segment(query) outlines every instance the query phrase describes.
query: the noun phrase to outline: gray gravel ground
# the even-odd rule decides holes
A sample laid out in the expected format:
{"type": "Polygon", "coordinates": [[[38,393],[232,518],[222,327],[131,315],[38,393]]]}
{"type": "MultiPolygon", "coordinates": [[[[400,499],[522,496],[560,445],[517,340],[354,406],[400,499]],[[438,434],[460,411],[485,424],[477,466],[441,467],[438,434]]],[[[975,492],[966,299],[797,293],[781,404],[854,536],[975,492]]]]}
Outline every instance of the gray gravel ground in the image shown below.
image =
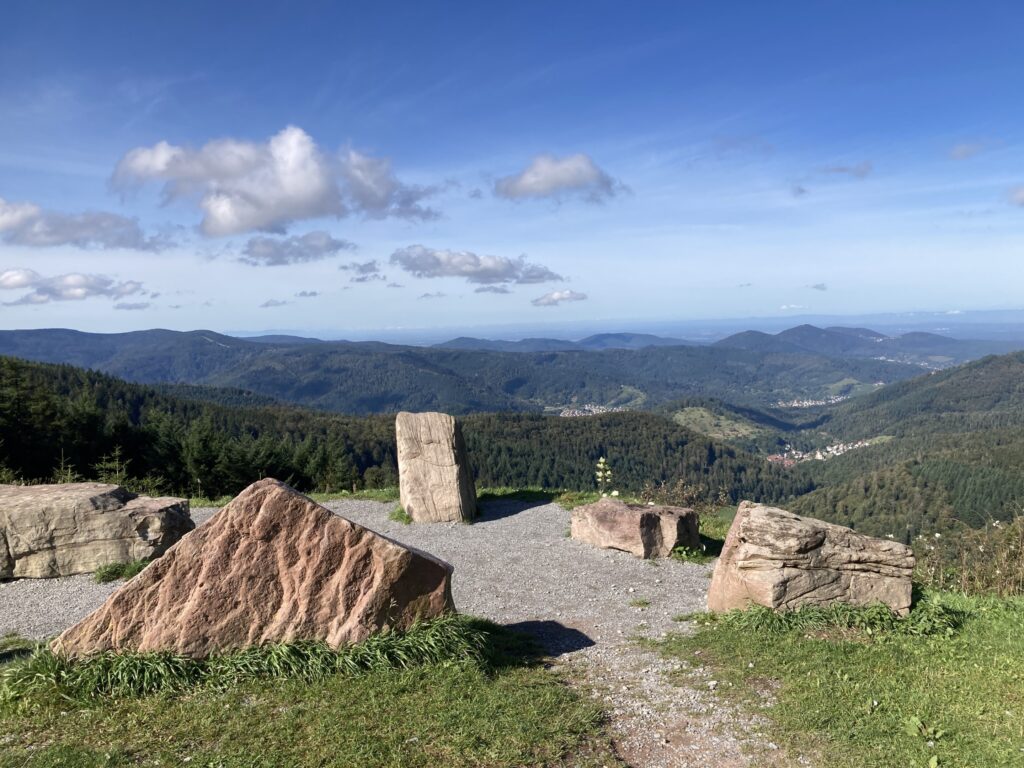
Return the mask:
{"type": "MultiPolygon", "coordinates": [[[[714,692],[715,685],[701,668],[690,669],[638,647],[635,637],[656,638],[689,628],[672,617],[704,608],[711,567],[670,561],[644,561],[622,552],[597,549],[568,538],[569,513],[557,505],[504,501],[487,503],[483,517],[473,524],[403,525],[387,517],[396,504],[367,501],[329,502],[331,510],[398,541],[436,555],[454,565],[453,594],[458,610],[535,634],[561,666],[592,695],[603,700],[619,752],[630,765],[648,768],[695,766],[714,767],[792,765],[757,733],[763,722],[738,714],[714,692]]],[[[0,583],[0,635],[10,632],[40,638],[58,633],[98,607],[117,584],[96,585],[88,575],[69,578],[0,583]]],[[[192,514],[199,525],[216,510],[196,508],[192,514]]]]}

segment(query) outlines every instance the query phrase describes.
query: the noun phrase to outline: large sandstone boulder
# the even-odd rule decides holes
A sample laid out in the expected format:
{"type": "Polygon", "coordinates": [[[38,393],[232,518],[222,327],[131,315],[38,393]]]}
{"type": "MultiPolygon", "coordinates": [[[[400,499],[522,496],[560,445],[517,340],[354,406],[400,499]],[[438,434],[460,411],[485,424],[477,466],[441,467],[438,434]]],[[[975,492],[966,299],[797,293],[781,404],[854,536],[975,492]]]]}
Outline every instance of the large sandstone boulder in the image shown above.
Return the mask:
{"type": "Polygon", "coordinates": [[[739,508],[715,568],[708,597],[708,609],[721,612],[757,605],[783,610],[806,605],[825,605],[835,602],[864,605],[882,602],[901,615],[908,613],[911,605],[913,554],[909,547],[893,541],[865,536],[845,527],[795,515],[787,511],[744,501],[739,508]]]}
{"type": "Polygon", "coordinates": [[[35,578],[64,576],[94,571],[102,565],[149,558],[160,555],[194,527],[186,499],[139,497],[118,486],[98,483],[72,483],[67,484],[26,486],[0,485],[0,578],[35,578]]]}
{"type": "Polygon", "coordinates": [[[407,514],[416,522],[437,522],[470,521],[476,513],[476,492],[461,431],[454,417],[441,413],[416,413],[400,412],[396,419],[397,456],[400,486],[400,503],[407,514]]]}
{"type": "Polygon", "coordinates": [[[670,556],[673,549],[680,546],[699,550],[698,514],[691,509],[666,506],[629,505],[617,499],[603,498],[597,502],[575,508],[571,517],[571,537],[599,547],[621,550],[646,559],[670,556]]]}
{"type": "Polygon", "coordinates": [[[429,619],[454,610],[450,589],[451,566],[429,555],[408,548],[334,514],[279,481],[268,479],[255,483],[117,591],[100,608],[57,638],[52,645],[53,651],[74,657],[108,650],[169,651],[194,657],[252,645],[303,639],[323,640],[334,647],[357,642],[385,629],[405,629],[418,619],[429,619]]]}

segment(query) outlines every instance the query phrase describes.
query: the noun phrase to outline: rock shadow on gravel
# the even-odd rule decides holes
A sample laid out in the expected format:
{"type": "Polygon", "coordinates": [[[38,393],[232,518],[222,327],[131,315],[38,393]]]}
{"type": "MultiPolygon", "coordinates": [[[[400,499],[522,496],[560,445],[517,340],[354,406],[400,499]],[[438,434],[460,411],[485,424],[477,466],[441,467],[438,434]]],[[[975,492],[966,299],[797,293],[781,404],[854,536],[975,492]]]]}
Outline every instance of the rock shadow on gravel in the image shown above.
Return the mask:
{"type": "Polygon", "coordinates": [[[530,636],[544,651],[549,657],[556,657],[585,649],[596,645],[595,641],[581,631],[552,620],[536,620],[504,625],[508,630],[530,636]]]}
{"type": "Polygon", "coordinates": [[[475,523],[499,520],[514,516],[529,509],[552,504],[554,496],[549,497],[539,497],[535,499],[507,497],[486,497],[478,501],[478,512],[473,521],[475,523]]]}

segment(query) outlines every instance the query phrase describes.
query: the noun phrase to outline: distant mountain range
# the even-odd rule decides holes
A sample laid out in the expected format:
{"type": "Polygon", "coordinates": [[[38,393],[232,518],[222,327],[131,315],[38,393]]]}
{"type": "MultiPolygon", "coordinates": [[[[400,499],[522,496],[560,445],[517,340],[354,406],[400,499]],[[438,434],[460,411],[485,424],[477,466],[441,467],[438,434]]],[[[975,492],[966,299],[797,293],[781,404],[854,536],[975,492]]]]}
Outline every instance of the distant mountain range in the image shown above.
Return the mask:
{"type": "Polygon", "coordinates": [[[699,343],[647,334],[633,333],[606,333],[589,336],[578,341],[543,338],[530,338],[514,341],[480,339],[471,337],[461,337],[435,345],[434,348],[512,352],[586,351],[601,351],[611,349],[641,349],[651,347],[680,346],[697,346],[699,343]]]}
{"type": "Polygon", "coordinates": [[[742,347],[675,345],[678,340],[634,334],[604,334],[573,343],[530,341],[541,350],[510,351],[474,348],[474,340],[458,340],[454,346],[412,347],[370,342],[328,342],[292,337],[235,338],[210,331],[182,332],[155,330],[118,334],[92,334],[63,329],[0,331],[0,354],[41,362],[63,363],[101,371],[138,383],[199,385],[246,390],[265,397],[327,410],[357,414],[430,409],[461,413],[492,411],[546,411],[580,404],[648,408],[689,396],[713,397],[741,404],[768,407],[781,400],[851,394],[920,374],[920,367],[855,355],[826,354],[766,336],[769,342],[742,347]],[[590,348],[557,349],[558,344],[583,345],[590,348]]]}

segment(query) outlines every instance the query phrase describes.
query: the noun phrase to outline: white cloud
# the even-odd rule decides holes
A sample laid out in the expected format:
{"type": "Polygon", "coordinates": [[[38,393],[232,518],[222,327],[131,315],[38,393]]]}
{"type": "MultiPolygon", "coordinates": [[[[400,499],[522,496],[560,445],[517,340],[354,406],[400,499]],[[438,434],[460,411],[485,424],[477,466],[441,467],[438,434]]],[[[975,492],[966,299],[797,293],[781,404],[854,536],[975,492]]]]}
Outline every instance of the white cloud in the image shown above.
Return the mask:
{"type": "Polygon", "coordinates": [[[447,295],[439,291],[432,293],[425,293],[417,297],[422,300],[427,300],[434,299],[443,298],[447,295]]]}
{"type": "Polygon", "coordinates": [[[335,238],[325,231],[315,231],[299,236],[295,236],[279,239],[263,236],[250,237],[244,248],[244,255],[238,260],[254,266],[278,266],[323,260],[336,255],[344,250],[353,250],[356,246],[349,241],[335,238]]]}
{"type": "Polygon", "coordinates": [[[297,298],[312,298],[317,297],[321,294],[317,291],[312,291],[304,290],[296,293],[295,296],[297,298]]]}
{"type": "Polygon", "coordinates": [[[393,216],[400,218],[428,220],[438,218],[439,214],[435,210],[422,206],[420,202],[436,192],[436,188],[402,184],[395,175],[389,160],[369,157],[351,149],[344,155],[341,170],[353,206],[371,218],[382,218],[393,216]]]}
{"type": "Polygon", "coordinates": [[[821,291],[823,292],[828,290],[827,284],[823,283],[816,283],[818,284],[813,284],[808,287],[814,290],[821,291]]]}
{"type": "Polygon", "coordinates": [[[163,183],[163,197],[168,201],[197,199],[203,214],[201,229],[207,236],[223,236],[253,231],[283,232],[292,222],[309,219],[346,216],[353,210],[372,218],[395,217],[424,219],[437,217],[437,212],[419,205],[422,199],[434,193],[434,188],[405,185],[396,178],[387,159],[372,158],[350,149],[340,157],[324,153],[304,130],[290,125],[263,143],[231,139],[214,140],[197,149],[175,146],[163,141],[153,146],[132,149],[118,163],[111,181],[116,188],[129,189],[151,181],[163,183]]]}
{"type": "Polygon", "coordinates": [[[564,302],[572,302],[585,300],[588,298],[586,294],[570,290],[565,290],[561,291],[553,291],[535,299],[531,303],[535,306],[556,306],[564,302]]]}
{"type": "Polygon", "coordinates": [[[94,247],[108,249],[158,250],[171,244],[167,239],[158,237],[146,237],[137,220],[109,212],[91,211],[75,214],[46,210],[32,203],[11,203],[0,197],[0,240],[13,245],[36,247],[72,246],[83,248],[94,247]]]}
{"type": "Polygon", "coordinates": [[[793,304],[788,304],[780,306],[780,311],[803,310],[808,308],[803,305],[793,304]]]}
{"type": "Polygon", "coordinates": [[[261,304],[259,308],[272,308],[284,306],[290,302],[286,301],[273,299],[270,299],[261,304]]]}
{"type": "Polygon", "coordinates": [[[521,173],[498,179],[494,187],[494,192],[497,196],[509,199],[542,198],[561,198],[577,194],[590,202],[601,202],[614,196],[623,189],[623,185],[597,166],[589,156],[581,153],[561,158],[548,154],[538,155],[521,173]]]}
{"type": "Polygon", "coordinates": [[[1011,191],[1010,196],[1011,201],[1015,204],[1020,206],[1024,206],[1024,186],[1020,186],[1011,191]]]}
{"type": "Polygon", "coordinates": [[[474,293],[510,294],[511,292],[509,288],[504,285],[485,285],[475,289],[474,293]]]}
{"type": "Polygon", "coordinates": [[[26,288],[41,280],[41,276],[32,269],[11,269],[0,273],[0,289],[21,289],[26,288]]]}
{"type": "Polygon", "coordinates": [[[95,297],[118,299],[137,294],[144,293],[143,285],[137,281],[117,281],[113,278],[103,275],[72,273],[50,277],[43,277],[32,270],[24,269],[13,269],[0,273],[0,289],[15,290],[28,288],[29,292],[13,302],[4,302],[7,306],[45,304],[54,301],[77,301],[95,297]]]}
{"type": "Polygon", "coordinates": [[[120,302],[114,305],[114,309],[117,310],[134,311],[145,310],[151,306],[151,302],[120,302]]]}
{"type": "Polygon", "coordinates": [[[390,259],[391,263],[419,278],[458,277],[465,278],[469,283],[484,284],[517,283],[532,284],[564,279],[545,266],[526,262],[524,255],[514,259],[506,257],[484,255],[480,256],[472,252],[432,249],[418,244],[394,251],[390,259]]]}

